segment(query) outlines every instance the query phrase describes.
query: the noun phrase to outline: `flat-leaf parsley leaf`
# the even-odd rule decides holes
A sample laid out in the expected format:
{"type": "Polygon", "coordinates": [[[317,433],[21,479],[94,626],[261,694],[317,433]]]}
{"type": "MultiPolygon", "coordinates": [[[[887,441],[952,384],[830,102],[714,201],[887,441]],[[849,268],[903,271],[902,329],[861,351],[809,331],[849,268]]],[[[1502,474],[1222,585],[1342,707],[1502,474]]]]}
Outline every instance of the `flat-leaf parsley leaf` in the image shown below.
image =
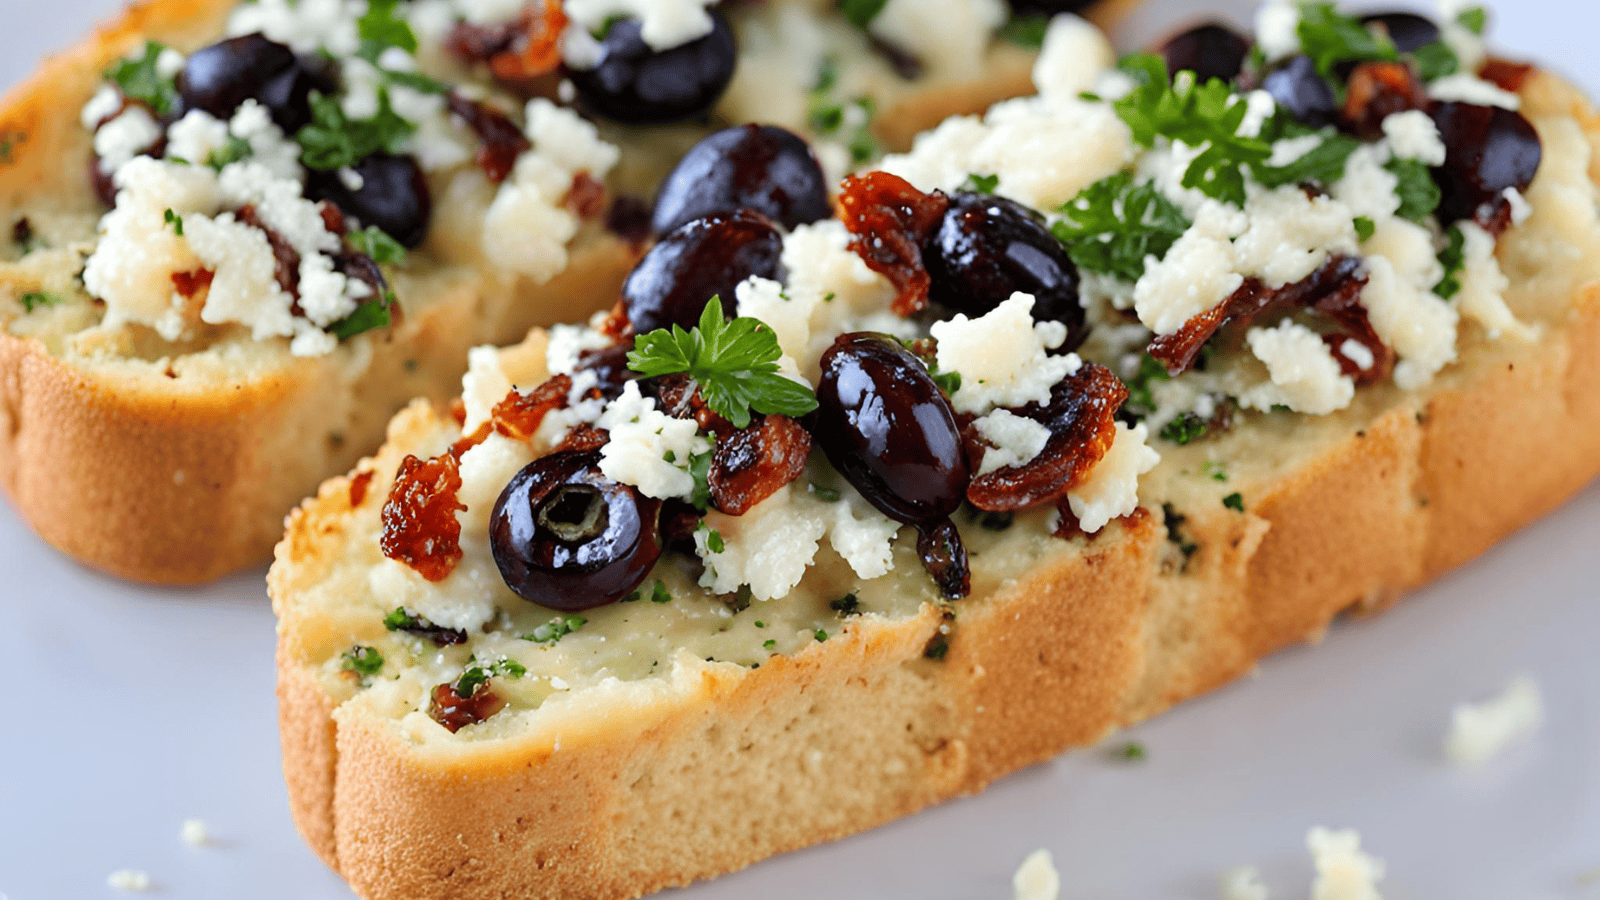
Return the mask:
{"type": "Polygon", "coordinates": [[[1131,173],[1122,173],[1096,181],[1059,209],[1063,217],[1052,225],[1052,233],[1068,247],[1069,256],[1080,269],[1114,276],[1130,282],[1137,281],[1144,273],[1146,257],[1163,258],[1173,244],[1191,225],[1180,209],[1158,191],[1151,182],[1133,186],[1131,173]]]}
{"type": "Polygon", "coordinates": [[[405,140],[415,131],[415,125],[394,112],[386,87],[378,90],[379,108],[371,119],[353,120],[347,117],[338,99],[313,92],[310,96],[312,120],[293,136],[302,148],[301,161],[308,168],[320,170],[334,170],[353,165],[375,152],[400,153],[405,140]]]}
{"type": "Polygon", "coordinates": [[[161,76],[157,62],[167,46],[157,42],[147,42],[141,58],[123,60],[113,66],[105,72],[105,77],[114,82],[127,98],[146,104],[159,116],[165,116],[173,112],[180,97],[174,79],[161,76]]]}

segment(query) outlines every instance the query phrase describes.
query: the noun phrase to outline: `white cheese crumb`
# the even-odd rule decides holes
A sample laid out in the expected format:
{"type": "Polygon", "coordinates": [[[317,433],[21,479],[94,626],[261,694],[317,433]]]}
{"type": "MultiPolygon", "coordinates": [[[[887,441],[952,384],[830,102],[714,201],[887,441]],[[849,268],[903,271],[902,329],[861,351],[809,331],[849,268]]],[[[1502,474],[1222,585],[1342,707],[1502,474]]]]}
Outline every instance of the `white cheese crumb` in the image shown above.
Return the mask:
{"type": "Polygon", "coordinates": [[[1359,833],[1352,829],[1333,831],[1319,826],[1311,828],[1306,839],[1307,847],[1313,858],[1316,874],[1312,887],[1311,900],[1382,900],[1376,885],[1384,876],[1384,862],[1361,851],[1359,833]]]}
{"type": "Polygon", "coordinates": [[[1337,352],[1352,362],[1360,369],[1364,371],[1372,368],[1376,361],[1374,354],[1367,346],[1352,338],[1344,340],[1340,345],[1337,352]]]}
{"type": "Polygon", "coordinates": [[[211,153],[225,147],[229,136],[229,124],[200,109],[195,109],[188,112],[168,129],[167,157],[181,159],[195,165],[205,165],[211,153]]]}
{"type": "Polygon", "coordinates": [[[1080,93],[1092,89],[1101,72],[1114,66],[1116,59],[1115,53],[1106,37],[1097,27],[1077,15],[1063,12],[1050,20],[1041,49],[1032,71],[1032,79],[1040,95],[1048,99],[1076,99],[1080,93]]]}
{"type": "Polygon", "coordinates": [[[985,452],[978,474],[984,475],[1001,468],[1025,465],[1042,453],[1051,435],[1049,428],[1038,421],[1017,415],[1005,409],[997,409],[973,421],[973,425],[990,448],[985,452]]]}
{"type": "Polygon", "coordinates": [[[1246,390],[1239,399],[1243,406],[1264,410],[1283,403],[1295,411],[1315,415],[1323,415],[1348,406],[1354,395],[1354,381],[1345,375],[1320,336],[1305,326],[1289,320],[1284,320],[1273,328],[1252,327],[1245,337],[1251,351],[1268,369],[1272,382],[1246,390]]]}
{"type": "Polygon", "coordinates": [[[153,885],[151,878],[146,872],[133,869],[123,869],[112,872],[105,881],[109,887],[122,891],[149,891],[153,885]]]}
{"type": "Polygon", "coordinates": [[[1462,315],[1479,323],[1493,340],[1504,333],[1522,340],[1530,339],[1535,333],[1533,329],[1517,320],[1504,301],[1504,294],[1510,285],[1509,279],[1502,271],[1494,254],[1496,240],[1476,223],[1465,221],[1458,224],[1464,236],[1463,263],[1460,278],[1461,288],[1455,299],[1462,315]]]}
{"type": "Polygon", "coordinates": [[[855,490],[845,490],[839,501],[834,503],[816,502],[825,521],[829,543],[859,577],[869,579],[887,574],[893,567],[893,542],[900,529],[900,524],[889,519],[869,504],[855,490]]]}
{"type": "Polygon", "coordinates": [[[1350,216],[1364,216],[1380,224],[1393,217],[1399,208],[1398,177],[1384,166],[1389,157],[1381,145],[1362,145],[1348,158],[1343,176],[1331,186],[1331,196],[1345,206],[1350,216]]]}
{"type": "Polygon", "coordinates": [[[935,359],[943,372],[959,372],[963,380],[951,400],[957,412],[980,413],[996,407],[1048,402],[1053,386],[1078,370],[1082,361],[1074,354],[1050,355],[1047,351],[1061,345],[1066,336],[1065,326],[1057,322],[1034,323],[1031,313],[1035,298],[1019,291],[985,315],[973,320],[962,314],[932,325],[929,332],[938,342],[935,359]]]}
{"type": "Polygon", "coordinates": [[[1249,225],[1233,244],[1236,271],[1257,276],[1272,289],[1297,281],[1311,274],[1333,253],[1356,254],[1357,242],[1351,211],[1342,202],[1326,196],[1308,197],[1305,191],[1294,184],[1269,191],[1251,191],[1246,210],[1249,225]]]}
{"type": "Polygon", "coordinates": [[[1115,425],[1116,432],[1112,445],[1083,481],[1068,494],[1069,506],[1084,533],[1095,533],[1111,520],[1132,513],[1138,506],[1138,478],[1160,462],[1160,454],[1145,444],[1148,436],[1146,425],[1142,422],[1131,429],[1118,421],[1115,425]]]}
{"type": "Polygon", "coordinates": [[[101,172],[114,173],[135,157],[144,152],[160,139],[162,132],[161,127],[141,105],[129,105],[118,115],[99,128],[93,139],[94,152],[98,155],[101,172]]]}
{"type": "MultiPolygon", "coordinates": [[[[1267,90],[1251,90],[1242,96],[1247,106],[1246,115],[1236,130],[1236,134],[1247,137],[1259,136],[1261,129],[1278,108],[1275,98],[1267,90]]],[[[1241,102],[1233,99],[1234,103],[1241,102]]]]}
{"type": "Polygon", "coordinates": [[[345,0],[259,0],[238,6],[231,12],[226,32],[231,36],[260,32],[272,40],[288,44],[299,53],[311,53],[324,48],[337,58],[353,57],[361,45],[356,22],[365,11],[365,4],[350,3],[345,0]]]}
{"type": "Polygon", "coordinates": [[[1221,900],[1269,900],[1269,892],[1258,869],[1253,866],[1245,865],[1230,869],[1223,873],[1220,879],[1219,890],[1221,900]]]}
{"type": "Polygon", "coordinates": [[[810,320],[816,305],[821,299],[813,292],[803,292],[792,298],[787,295],[781,283],[758,276],[751,276],[736,286],[735,293],[737,315],[758,319],[772,331],[783,354],[795,358],[807,358],[811,333],[810,320]]]}
{"type": "Polygon", "coordinates": [[[1480,765],[1501,752],[1506,746],[1536,729],[1543,719],[1543,702],[1536,682],[1529,674],[1515,676],[1498,695],[1478,703],[1460,703],[1453,710],[1451,728],[1444,745],[1446,755],[1450,761],[1459,765],[1480,765]]]}
{"type": "Polygon", "coordinates": [[[118,112],[122,105],[122,96],[118,89],[109,84],[103,84],[85,105],[80,114],[80,121],[86,129],[93,131],[104,121],[118,112]]]}
{"type": "Polygon", "coordinates": [[[180,834],[183,841],[190,846],[199,847],[207,845],[211,842],[211,836],[207,824],[201,819],[188,819],[183,822],[180,834]]]}
{"type": "Polygon", "coordinates": [[[1507,187],[1503,192],[1503,196],[1509,205],[1511,213],[1511,220],[1514,225],[1519,225],[1526,221],[1533,213],[1532,206],[1522,193],[1516,187],[1507,187]]]}
{"type": "Polygon", "coordinates": [[[1428,83],[1428,95],[1435,100],[1464,102],[1482,105],[1497,106],[1512,110],[1520,108],[1520,97],[1474,75],[1469,72],[1459,72],[1428,83]]]}
{"type": "Polygon", "coordinates": [[[996,31],[1007,20],[1009,9],[1004,0],[940,0],[935,15],[925,0],[887,0],[868,25],[870,33],[922,60],[934,60],[938,71],[980,73],[996,31]]]}
{"type": "Polygon", "coordinates": [[[712,21],[706,10],[713,0],[567,0],[562,7],[571,20],[570,29],[581,29],[587,33],[597,32],[613,15],[640,20],[640,38],[654,50],[663,50],[679,46],[708,34],[712,29],[712,21]]]}
{"type": "Polygon", "coordinates": [[[1233,239],[1245,231],[1250,224],[1243,212],[1208,199],[1201,205],[1190,229],[1176,240],[1162,261],[1147,256],[1145,273],[1134,286],[1134,308],[1141,322],[1158,336],[1174,333],[1190,318],[1217,305],[1239,288],[1244,278],[1234,268],[1233,239]]]}
{"type": "Polygon", "coordinates": [[[576,370],[581,354],[586,351],[605,348],[611,341],[598,330],[589,327],[564,324],[556,324],[549,329],[546,350],[546,367],[550,375],[571,374],[576,370]]]}
{"type": "Polygon", "coordinates": [[[1290,0],[1269,0],[1258,9],[1255,20],[1255,26],[1257,43],[1269,62],[1298,53],[1301,47],[1298,34],[1299,12],[1298,5],[1290,0]]]}
{"type": "Polygon", "coordinates": [[[461,397],[466,416],[462,428],[463,434],[472,434],[484,423],[490,420],[494,407],[512,390],[513,384],[500,365],[500,353],[492,344],[470,348],[468,354],[469,369],[463,376],[461,397]]]}
{"type": "Polygon", "coordinates": [[[629,382],[620,396],[610,404],[597,423],[610,432],[610,439],[601,449],[601,471],[609,478],[638,487],[642,494],[655,498],[688,497],[693,491],[696,483],[688,468],[692,456],[710,450],[710,442],[698,433],[697,424],[691,419],[678,419],[657,410],[653,399],[642,397],[636,382],[629,382]]]}
{"type": "Polygon", "coordinates": [[[1406,159],[1414,159],[1432,166],[1443,165],[1447,151],[1436,125],[1426,112],[1419,110],[1409,110],[1388,116],[1381,123],[1382,129],[1395,156],[1406,159]]]}
{"type": "Polygon", "coordinates": [[[1013,876],[1014,900],[1056,900],[1059,894],[1060,880],[1048,850],[1037,849],[1026,857],[1013,876]]]}
{"type": "Polygon", "coordinates": [[[1385,256],[1367,256],[1369,281],[1362,294],[1362,303],[1366,307],[1375,332],[1399,357],[1393,375],[1395,383],[1404,389],[1411,390],[1427,383],[1441,369],[1456,358],[1457,310],[1432,292],[1431,286],[1422,286],[1401,277],[1393,263],[1385,256]]]}
{"type": "Polygon", "coordinates": [[[173,48],[167,47],[158,54],[155,63],[155,68],[158,76],[165,79],[174,78],[183,70],[187,58],[181,53],[173,48]]]}
{"type": "Polygon", "coordinates": [[[696,550],[706,567],[698,583],[716,593],[730,593],[747,584],[756,600],[770,600],[785,596],[800,582],[815,556],[826,528],[821,516],[805,504],[795,502],[796,485],[790,484],[740,516],[729,516],[712,510],[704,519],[705,527],[695,532],[696,550]],[[721,538],[723,551],[714,553],[708,544],[713,530],[721,538]]]}

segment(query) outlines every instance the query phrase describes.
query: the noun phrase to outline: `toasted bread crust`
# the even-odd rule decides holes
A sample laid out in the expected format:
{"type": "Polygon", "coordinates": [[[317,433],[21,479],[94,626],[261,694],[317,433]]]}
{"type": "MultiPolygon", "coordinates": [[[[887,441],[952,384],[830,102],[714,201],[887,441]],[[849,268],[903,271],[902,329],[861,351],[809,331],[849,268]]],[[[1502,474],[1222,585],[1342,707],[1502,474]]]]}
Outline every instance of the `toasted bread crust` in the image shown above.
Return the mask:
{"type": "MultiPolygon", "coordinates": [[[[1275,649],[1318,638],[1341,611],[1374,612],[1561,503],[1600,472],[1600,290],[1590,286],[1571,299],[1569,313],[1531,344],[1477,345],[1448,376],[1423,392],[1372,395],[1370,415],[1350,433],[1310,440],[1288,468],[1242,488],[1248,508],[1191,515],[1188,535],[1199,547],[1181,573],[1160,562],[1167,537],[1157,516],[1143,509],[1091,539],[1061,543],[1049,558],[996,595],[965,599],[944,661],[926,660],[922,651],[941,623],[935,610],[895,623],[856,620],[831,639],[748,671],[707,670],[690,696],[639,721],[596,723],[576,740],[553,746],[508,741],[412,746],[383,720],[347,705],[336,708],[318,685],[295,597],[339,564],[341,520],[351,511],[347,479],[334,479],[292,516],[268,583],[280,621],[279,677],[285,762],[297,823],[319,854],[368,899],[515,897],[627,898],[729,871],[779,852],[846,835],[983,786],[1008,773],[1101,737],[1238,677],[1275,649]]],[[[438,427],[421,403],[395,420],[386,450],[362,469],[392,473],[401,447],[438,427]]],[[[1577,100],[1571,110],[1595,143],[1593,114],[1577,100]]]]}
{"type": "MultiPolygon", "coordinates": [[[[414,396],[443,402],[456,391],[470,346],[515,342],[532,326],[573,319],[610,302],[637,255],[632,248],[597,230],[583,237],[564,274],[546,284],[491,285],[473,277],[419,280],[432,295],[423,310],[387,332],[359,336],[325,358],[284,360],[270,370],[199,379],[151,364],[88,368],[59,358],[38,341],[0,330],[0,484],[18,511],[48,543],[93,567],[136,581],[175,584],[201,583],[266,559],[282,531],[283,515],[324,478],[348,469],[380,442],[386,420],[414,396]]],[[[106,66],[147,38],[190,50],[217,34],[234,0],[144,0],[77,47],[48,62],[0,103],[0,130],[8,149],[0,158],[0,202],[23,212],[46,197],[78,213],[98,211],[84,181],[90,142],[75,113],[94,91],[106,66]]],[[[911,98],[883,120],[896,132],[884,138],[893,147],[952,112],[980,110],[998,98],[1028,91],[1028,55],[1020,53],[996,78],[911,98]]],[[[1137,0],[1107,0],[1102,9],[1108,17],[1137,0]]]]}

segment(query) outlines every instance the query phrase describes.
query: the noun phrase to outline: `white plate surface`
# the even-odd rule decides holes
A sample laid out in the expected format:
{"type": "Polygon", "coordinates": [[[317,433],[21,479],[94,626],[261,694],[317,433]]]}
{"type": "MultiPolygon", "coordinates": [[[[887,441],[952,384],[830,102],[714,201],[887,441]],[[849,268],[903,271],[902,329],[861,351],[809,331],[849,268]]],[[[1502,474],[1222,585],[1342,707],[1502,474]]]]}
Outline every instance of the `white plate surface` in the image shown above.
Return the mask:
{"type": "MultiPolygon", "coordinates": [[[[1322,646],[1286,652],[1263,663],[1259,676],[1184,705],[1128,734],[1149,748],[1144,763],[1117,762],[1105,748],[1077,752],[1006,779],[987,791],[842,842],[767,861],[741,873],[674,893],[685,900],[813,900],[821,891],[844,900],[969,900],[1010,896],[1009,875],[1028,851],[1048,847],[1062,873],[1062,900],[1217,897],[1217,873],[1240,862],[1259,864],[1276,899],[1306,897],[1311,873],[1302,838],[1312,824],[1360,828],[1366,846],[1389,863],[1384,895],[1400,899],[1600,900],[1592,875],[1600,866],[1600,552],[1600,489],[1592,488],[1568,506],[1374,621],[1336,627],[1322,646]],[[1522,670],[1535,674],[1545,691],[1547,725],[1478,771],[1450,768],[1439,746],[1453,702],[1490,694],[1522,670]]],[[[303,846],[290,823],[280,772],[273,694],[273,621],[258,570],[200,591],[155,590],[123,584],[78,567],[40,542],[0,504],[0,887],[0,900],[111,897],[105,876],[122,867],[146,870],[166,898],[349,898],[350,891],[303,846]],[[203,818],[217,838],[213,846],[192,849],[178,839],[186,818],[203,818]]],[[[1547,62],[1600,93],[1600,73],[1591,68],[1600,16],[1595,0],[1499,2],[1494,35],[1498,45],[1547,62]]],[[[116,6],[111,0],[0,0],[9,47],[0,64],[0,85],[22,78],[43,50],[66,45],[116,6]]],[[[1184,11],[1248,6],[1153,1],[1129,23],[1124,44],[1155,35],[1184,11]]]]}

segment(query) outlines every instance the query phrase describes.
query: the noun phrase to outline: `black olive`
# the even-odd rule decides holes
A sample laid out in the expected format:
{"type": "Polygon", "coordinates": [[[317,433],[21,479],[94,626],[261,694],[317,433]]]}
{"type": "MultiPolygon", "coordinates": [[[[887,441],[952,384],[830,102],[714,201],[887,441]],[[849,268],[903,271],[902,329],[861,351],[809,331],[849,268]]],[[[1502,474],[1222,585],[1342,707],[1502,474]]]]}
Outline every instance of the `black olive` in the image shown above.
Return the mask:
{"type": "Polygon", "coordinates": [[[627,356],[634,349],[633,340],[601,348],[582,351],[578,356],[577,371],[594,371],[597,381],[596,386],[603,396],[613,399],[621,395],[627,382],[636,379],[640,376],[628,367],[627,356]]]}
{"type": "Polygon", "coordinates": [[[698,143],[680,161],[664,181],[658,194],[652,219],[652,232],[659,237],[691,220],[715,213],[730,213],[741,208],[753,209],[789,229],[832,216],[826,177],[805,140],[782,128],[749,124],[717,132],[698,143]]]}
{"type": "Polygon", "coordinates": [[[1014,14],[1023,15],[1054,15],[1060,13],[1077,13],[1092,5],[1096,0],[1008,0],[1014,14]]]}
{"type": "Polygon", "coordinates": [[[315,200],[328,200],[363,224],[376,226],[407,248],[419,247],[426,235],[431,215],[431,196],[424,173],[414,157],[393,155],[379,152],[367,157],[351,168],[360,177],[360,187],[352,190],[337,171],[310,171],[306,185],[306,197],[315,200]]]}
{"type": "Polygon", "coordinates": [[[610,480],[599,471],[599,452],[565,451],[535,460],[516,474],[498,498],[490,518],[491,553],[506,584],[521,598],[555,610],[575,612],[615,602],[636,588],[650,572],[663,550],[658,524],[661,501],[643,497],[635,488],[610,480]]]}
{"type": "Polygon", "coordinates": [[[1252,45],[1250,38],[1222,22],[1207,22],[1184,31],[1171,38],[1159,48],[1171,74],[1186,70],[1195,72],[1200,84],[1215,78],[1231,83],[1241,72],[1252,45]]]}
{"type": "Polygon", "coordinates": [[[628,125],[656,125],[682,121],[708,113],[732,80],[737,54],[732,32],[720,12],[710,11],[713,26],[711,32],[687,43],[660,51],[652,48],[643,40],[638,19],[625,19],[614,23],[601,41],[600,58],[595,68],[570,70],[569,77],[586,109],[597,115],[628,125]]]}
{"type": "Polygon", "coordinates": [[[783,241],[781,233],[766,217],[747,209],[730,214],[721,214],[695,219],[667,235],[642,258],[623,284],[622,295],[626,312],[636,335],[677,324],[686,329],[695,327],[710,297],[720,296],[725,314],[734,314],[736,285],[753,275],[778,281],[783,241]]]}
{"type": "Polygon", "coordinates": [[[842,334],[823,356],[817,394],[819,405],[810,430],[834,467],[874,506],[894,520],[912,524],[936,522],[949,516],[963,501],[970,476],[959,431],[950,404],[921,363],[893,338],[881,334],[860,332],[842,334]]]}
{"type": "Polygon", "coordinates": [[[337,86],[328,66],[315,60],[300,60],[290,47],[256,33],[228,39],[201,49],[190,56],[177,77],[182,112],[199,109],[226,120],[246,98],[254,98],[265,106],[278,126],[291,135],[310,120],[309,94],[312,89],[331,94],[337,86]]]}
{"type": "Polygon", "coordinates": [[[1068,337],[1061,350],[1077,348],[1087,335],[1086,315],[1079,301],[1079,273],[1064,247],[1032,212],[1015,202],[996,196],[958,191],[949,195],[949,208],[922,253],[930,280],[930,301],[975,317],[988,313],[1018,291],[1034,295],[1033,317],[1040,321],[1058,321],[1068,325],[1068,337]]]}
{"type": "Polygon", "coordinates": [[[1260,86],[1296,120],[1311,127],[1322,127],[1337,123],[1341,107],[1331,85],[1317,72],[1316,65],[1309,56],[1299,55],[1290,58],[1264,76],[1260,86]]]}
{"type": "Polygon", "coordinates": [[[1435,103],[1429,112],[1439,131],[1447,152],[1445,163],[1431,171],[1441,190],[1442,198],[1437,214],[1441,225],[1474,217],[1483,205],[1505,203],[1503,196],[1507,187],[1524,191],[1534,178],[1543,156],[1540,137],[1529,121],[1518,112],[1498,107],[1455,102],[1435,103]]]}
{"type": "Polygon", "coordinates": [[[1440,40],[1440,30],[1434,22],[1423,16],[1408,12],[1396,11],[1367,14],[1360,18],[1363,25],[1381,25],[1400,53],[1413,52],[1422,47],[1440,40]]]}

